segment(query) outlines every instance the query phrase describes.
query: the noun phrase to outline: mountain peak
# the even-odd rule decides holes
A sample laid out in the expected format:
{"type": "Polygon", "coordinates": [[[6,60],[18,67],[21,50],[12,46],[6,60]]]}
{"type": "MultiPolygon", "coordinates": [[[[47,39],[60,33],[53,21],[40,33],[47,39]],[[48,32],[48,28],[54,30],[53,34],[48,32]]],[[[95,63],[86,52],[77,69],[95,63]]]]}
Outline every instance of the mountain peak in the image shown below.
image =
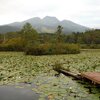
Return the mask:
{"type": "Polygon", "coordinates": [[[60,22],[56,17],[47,16],[43,18],[42,21],[45,25],[52,25],[50,24],[54,25],[60,22]]]}
{"type": "Polygon", "coordinates": [[[49,20],[60,21],[55,17],[47,16],[42,19],[44,20],[49,20]]]}

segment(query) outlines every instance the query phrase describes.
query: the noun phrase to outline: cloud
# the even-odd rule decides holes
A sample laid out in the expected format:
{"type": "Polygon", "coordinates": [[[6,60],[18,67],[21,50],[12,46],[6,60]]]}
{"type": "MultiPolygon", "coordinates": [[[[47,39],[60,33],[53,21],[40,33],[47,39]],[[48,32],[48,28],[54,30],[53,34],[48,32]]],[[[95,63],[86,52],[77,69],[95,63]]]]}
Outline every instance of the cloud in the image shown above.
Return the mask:
{"type": "Polygon", "coordinates": [[[54,16],[61,20],[64,19],[66,19],[71,20],[83,25],[93,27],[99,27],[98,22],[100,22],[99,17],[100,19],[100,13],[99,15],[100,9],[100,0],[40,0],[42,1],[38,0],[0,0],[0,24],[4,24],[13,22],[17,21],[21,21],[32,17],[39,17],[43,18],[43,17],[48,15],[49,16],[54,16]]]}

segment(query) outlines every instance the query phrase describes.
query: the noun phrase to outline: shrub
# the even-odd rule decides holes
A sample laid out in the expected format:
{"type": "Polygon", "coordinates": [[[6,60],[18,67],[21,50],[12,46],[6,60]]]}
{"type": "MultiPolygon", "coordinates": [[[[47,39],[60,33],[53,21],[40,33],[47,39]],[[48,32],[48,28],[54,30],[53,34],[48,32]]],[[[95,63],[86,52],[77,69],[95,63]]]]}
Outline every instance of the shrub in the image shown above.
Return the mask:
{"type": "Polygon", "coordinates": [[[14,38],[10,39],[4,43],[2,44],[0,44],[0,51],[23,51],[23,42],[21,38],[20,37],[18,38],[14,38]]]}
{"type": "Polygon", "coordinates": [[[53,70],[60,72],[61,69],[63,69],[62,64],[58,62],[56,62],[53,66],[53,70]]]}
{"type": "Polygon", "coordinates": [[[50,46],[49,44],[41,44],[39,45],[30,46],[28,45],[25,49],[25,54],[30,55],[44,55],[49,54],[49,50],[50,46]]]}
{"type": "Polygon", "coordinates": [[[80,53],[80,48],[78,44],[69,44],[65,45],[65,53],[70,54],[75,54],[80,53]]]}
{"type": "Polygon", "coordinates": [[[80,45],[82,49],[100,49],[100,44],[82,44],[80,45]]]}
{"type": "Polygon", "coordinates": [[[31,46],[27,46],[25,50],[25,54],[30,55],[45,55],[58,54],[75,54],[80,53],[80,50],[78,45],[74,44],[60,44],[62,43],[58,44],[51,44],[47,43],[49,44],[41,44],[32,46],[31,44],[31,46]]]}

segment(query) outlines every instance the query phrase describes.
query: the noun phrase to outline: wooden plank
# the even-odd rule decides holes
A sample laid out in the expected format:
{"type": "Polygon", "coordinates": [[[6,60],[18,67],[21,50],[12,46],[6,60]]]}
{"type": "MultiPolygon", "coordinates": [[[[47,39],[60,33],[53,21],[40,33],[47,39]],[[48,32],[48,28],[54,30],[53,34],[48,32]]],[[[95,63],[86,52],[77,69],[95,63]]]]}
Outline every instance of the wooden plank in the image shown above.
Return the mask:
{"type": "MultiPolygon", "coordinates": [[[[71,72],[64,69],[59,69],[59,71],[57,72],[62,73],[65,75],[68,75],[78,79],[86,78],[86,79],[90,80],[95,84],[100,84],[100,72],[87,72],[76,74],[71,72]]],[[[56,69],[56,71],[57,71],[57,70],[56,69]]]]}
{"type": "Polygon", "coordinates": [[[78,79],[81,79],[81,76],[77,74],[73,73],[72,72],[61,69],[60,68],[60,73],[64,73],[63,74],[71,76],[78,79]]]}
{"type": "Polygon", "coordinates": [[[81,73],[81,76],[90,80],[94,83],[100,84],[100,72],[83,72],[85,73],[81,73]]]}

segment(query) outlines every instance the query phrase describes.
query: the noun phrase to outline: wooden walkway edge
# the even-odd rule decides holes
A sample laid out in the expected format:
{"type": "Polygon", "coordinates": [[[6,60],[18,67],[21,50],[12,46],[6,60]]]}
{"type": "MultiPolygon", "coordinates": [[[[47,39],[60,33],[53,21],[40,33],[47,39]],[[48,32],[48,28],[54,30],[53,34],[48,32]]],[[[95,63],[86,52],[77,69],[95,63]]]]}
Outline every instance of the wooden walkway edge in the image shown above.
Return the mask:
{"type": "Polygon", "coordinates": [[[65,75],[71,76],[77,79],[81,79],[84,78],[89,80],[92,81],[93,84],[99,84],[100,86],[100,72],[85,72],[78,74],[73,73],[69,71],[63,69],[59,69],[59,72],[64,74],[65,75]]]}
{"type": "Polygon", "coordinates": [[[71,76],[77,79],[81,79],[81,76],[77,74],[71,72],[61,69],[60,68],[60,73],[63,73],[65,75],[71,76]]]}
{"type": "Polygon", "coordinates": [[[92,81],[92,83],[97,84],[95,83],[100,84],[100,72],[83,72],[85,73],[81,73],[81,76],[84,78],[86,78],[92,81]]]}

